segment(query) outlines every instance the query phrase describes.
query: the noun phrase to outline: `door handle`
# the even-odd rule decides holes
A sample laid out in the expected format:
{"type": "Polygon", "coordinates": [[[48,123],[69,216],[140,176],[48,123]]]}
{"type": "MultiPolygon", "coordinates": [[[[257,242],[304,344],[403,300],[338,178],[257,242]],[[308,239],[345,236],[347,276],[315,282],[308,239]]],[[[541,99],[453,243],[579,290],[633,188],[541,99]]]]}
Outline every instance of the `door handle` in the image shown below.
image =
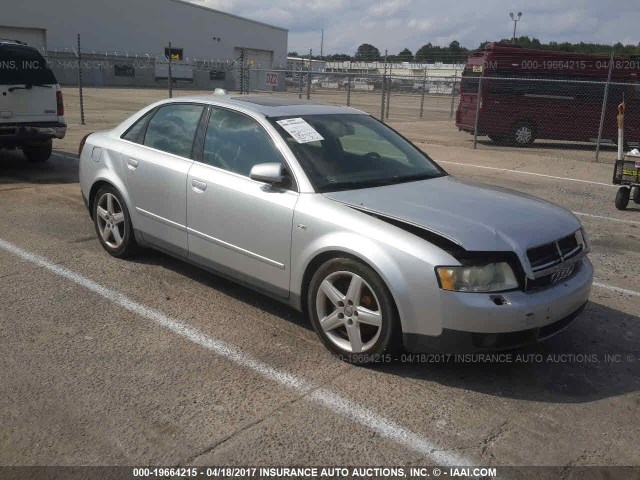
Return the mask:
{"type": "Polygon", "coordinates": [[[194,179],[193,178],[192,183],[193,190],[200,193],[206,190],[207,186],[208,185],[204,182],[199,180],[194,179]]]}
{"type": "Polygon", "coordinates": [[[137,160],[129,158],[128,160],[127,158],[127,167],[131,170],[135,170],[137,167],[139,162],[137,160]]]}

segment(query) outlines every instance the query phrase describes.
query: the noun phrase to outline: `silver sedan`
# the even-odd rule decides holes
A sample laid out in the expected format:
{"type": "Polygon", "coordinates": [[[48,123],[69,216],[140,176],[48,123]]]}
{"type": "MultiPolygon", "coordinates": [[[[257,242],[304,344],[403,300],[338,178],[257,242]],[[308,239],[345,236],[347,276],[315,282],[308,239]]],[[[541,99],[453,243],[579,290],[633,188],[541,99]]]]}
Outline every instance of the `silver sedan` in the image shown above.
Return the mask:
{"type": "Polygon", "coordinates": [[[514,348],[550,337],[567,327],[582,310],[590,295],[593,273],[587,254],[590,249],[582,225],[573,214],[549,202],[507,190],[469,183],[448,175],[438,164],[392,129],[361,111],[273,97],[211,95],[162,101],[145,108],[112,130],[85,136],[80,148],[80,186],[100,241],[107,253],[120,258],[135,254],[140,247],[152,247],[249,286],[305,312],[322,342],[330,351],[353,363],[370,363],[403,347],[411,351],[470,351],[514,348]]]}

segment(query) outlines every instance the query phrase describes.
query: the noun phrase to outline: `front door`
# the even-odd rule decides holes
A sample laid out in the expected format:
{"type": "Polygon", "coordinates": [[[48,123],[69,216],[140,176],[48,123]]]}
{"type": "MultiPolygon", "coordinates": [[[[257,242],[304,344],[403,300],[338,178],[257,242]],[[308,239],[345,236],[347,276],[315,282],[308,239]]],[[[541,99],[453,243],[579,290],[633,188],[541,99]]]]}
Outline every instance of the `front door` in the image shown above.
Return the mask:
{"type": "Polygon", "coordinates": [[[289,292],[291,235],[294,209],[299,196],[293,187],[277,188],[248,178],[251,168],[260,163],[283,162],[282,157],[266,131],[253,119],[240,113],[213,107],[206,134],[202,162],[194,162],[187,179],[187,226],[189,246],[189,258],[280,296],[287,297],[289,292]]]}

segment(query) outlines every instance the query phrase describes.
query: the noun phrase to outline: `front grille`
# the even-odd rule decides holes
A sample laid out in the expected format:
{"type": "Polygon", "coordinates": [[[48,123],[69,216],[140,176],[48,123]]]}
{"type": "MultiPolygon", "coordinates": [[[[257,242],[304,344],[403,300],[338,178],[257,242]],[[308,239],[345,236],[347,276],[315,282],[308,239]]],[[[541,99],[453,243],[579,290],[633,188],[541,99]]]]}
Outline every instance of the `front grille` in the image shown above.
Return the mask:
{"type": "Polygon", "coordinates": [[[562,261],[558,251],[557,245],[554,241],[554,243],[541,246],[530,249],[527,252],[530,264],[534,272],[555,266],[560,264],[562,261]]]}
{"type": "Polygon", "coordinates": [[[528,259],[534,274],[539,274],[544,277],[546,271],[560,266],[566,262],[577,257],[586,252],[586,245],[581,229],[573,234],[562,238],[553,242],[531,248],[527,252],[528,259]]]}
{"type": "Polygon", "coordinates": [[[578,272],[580,268],[581,262],[571,264],[566,267],[549,274],[533,279],[526,278],[526,291],[530,291],[548,287],[560,282],[568,279],[578,272]]]}

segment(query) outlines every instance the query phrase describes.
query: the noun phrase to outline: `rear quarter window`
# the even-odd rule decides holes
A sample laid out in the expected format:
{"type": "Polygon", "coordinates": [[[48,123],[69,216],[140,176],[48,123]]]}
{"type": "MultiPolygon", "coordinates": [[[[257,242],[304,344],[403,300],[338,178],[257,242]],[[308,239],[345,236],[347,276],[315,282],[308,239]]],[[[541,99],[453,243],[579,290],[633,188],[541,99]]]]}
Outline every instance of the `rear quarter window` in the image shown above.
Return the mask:
{"type": "Polygon", "coordinates": [[[122,138],[129,141],[140,144],[144,144],[144,139],[148,123],[157,109],[153,109],[147,113],[140,119],[129,128],[121,137],[122,138]]]}
{"type": "Polygon", "coordinates": [[[56,79],[43,56],[36,50],[30,47],[18,45],[5,45],[0,45],[0,84],[5,85],[27,84],[34,85],[48,85],[57,83],[56,79]]]}

